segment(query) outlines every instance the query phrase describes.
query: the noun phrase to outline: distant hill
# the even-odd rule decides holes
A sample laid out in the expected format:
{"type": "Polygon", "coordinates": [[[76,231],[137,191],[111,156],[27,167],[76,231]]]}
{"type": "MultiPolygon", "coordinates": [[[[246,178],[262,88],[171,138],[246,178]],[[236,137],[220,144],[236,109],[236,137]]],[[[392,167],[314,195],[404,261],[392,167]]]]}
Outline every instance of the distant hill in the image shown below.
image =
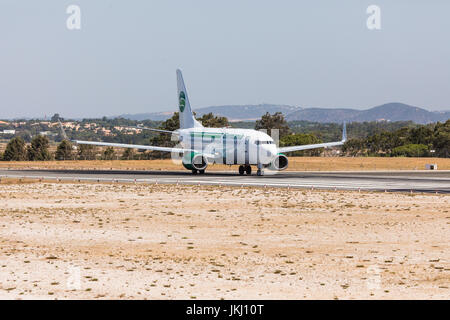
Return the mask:
{"type": "MultiPolygon", "coordinates": [[[[226,117],[231,121],[254,121],[261,118],[261,116],[268,112],[272,114],[276,112],[281,112],[285,115],[289,114],[299,109],[298,107],[283,105],[261,104],[259,105],[236,105],[216,106],[206,107],[193,110],[196,114],[199,117],[210,112],[214,114],[226,117]]],[[[158,112],[156,113],[126,114],[118,116],[128,119],[135,120],[145,120],[149,119],[157,121],[162,121],[171,117],[174,112],[158,112]]]]}
{"type": "MultiPolygon", "coordinates": [[[[424,124],[437,121],[444,122],[450,118],[450,111],[435,112],[400,103],[389,103],[365,110],[361,110],[346,108],[306,108],[284,105],[265,104],[255,105],[240,105],[216,106],[201,108],[194,110],[198,116],[212,112],[213,114],[227,117],[231,121],[253,121],[261,118],[261,116],[267,112],[272,114],[276,112],[282,112],[288,121],[304,120],[308,121],[326,123],[340,123],[344,121],[351,122],[378,121],[412,121],[419,124],[424,124]]],[[[158,113],[126,114],[118,116],[128,119],[135,120],[145,120],[149,119],[159,121],[165,120],[172,116],[173,112],[160,112],[158,113]]]]}
{"type": "Polygon", "coordinates": [[[263,104],[258,105],[241,105],[219,106],[215,106],[197,109],[193,111],[198,115],[201,116],[204,114],[211,113],[222,116],[227,117],[231,121],[254,121],[260,119],[267,111],[271,114],[277,112],[281,112],[285,115],[289,114],[299,109],[298,107],[283,105],[263,104]]]}
{"type": "Polygon", "coordinates": [[[110,117],[113,118],[122,118],[139,121],[142,120],[164,121],[173,116],[173,112],[156,112],[154,113],[148,113],[128,114],[124,114],[117,116],[110,117]]]}
{"type": "Polygon", "coordinates": [[[380,121],[412,121],[419,124],[423,124],[437,121],[444,122],[450,118],[450,111],[442,112],[432,112],[421,108],[399,103],[389,103],[365,110],[345,109],[319,108],[308,108],[300,109],[285,116],[288,121],[299,120],[304,120],[318,122],[341,122],[345,121],[349,122],[380,121]]]}

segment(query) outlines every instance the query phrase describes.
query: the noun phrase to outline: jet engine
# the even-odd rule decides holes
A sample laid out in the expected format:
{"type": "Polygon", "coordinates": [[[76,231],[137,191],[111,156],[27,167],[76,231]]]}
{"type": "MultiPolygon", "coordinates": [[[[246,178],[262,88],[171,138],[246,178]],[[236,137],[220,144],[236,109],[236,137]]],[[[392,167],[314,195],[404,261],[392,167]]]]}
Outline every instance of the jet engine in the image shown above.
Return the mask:
{"type": "Polygon", "coordinates": [[[204,171],[208,165],[208,161],[206,157],[202,154],[193,152],[188,152],[190,153],[186,153],[183,157],[182,163],[185,168],[189,170],[193,170],[204,171]]]}
{"type": "Polygon", "coordinates": [[[284,170],[288,167],[288,158],[283,154],[278,154],[267,167],[271,170],[281,171],[284,170]]]}

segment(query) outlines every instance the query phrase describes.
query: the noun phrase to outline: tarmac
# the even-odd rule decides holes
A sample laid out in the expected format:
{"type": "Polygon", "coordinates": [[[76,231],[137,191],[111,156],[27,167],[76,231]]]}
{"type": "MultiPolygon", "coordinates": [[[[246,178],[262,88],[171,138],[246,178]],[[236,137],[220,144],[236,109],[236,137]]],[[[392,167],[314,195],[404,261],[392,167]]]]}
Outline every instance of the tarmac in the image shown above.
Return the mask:
{"type": "Polygon", "coordinates": [[[446,170],[428,171],[417,170],[413,171],[384,171],[310,172],[298,172],[288,171],[275,173],[266,171],[264,176],[250,175],[241,175],[231,172],[209,172],[195,175],[188,171],[148,171],[104,170],[34,170],[0,169],[0,177],[67,181],[116,182],[129,183],[205,185],[269,187],[299,188],[337,190],[358,190],[396,192],[425,192],[450,193],[450,171],[446,170]]]}

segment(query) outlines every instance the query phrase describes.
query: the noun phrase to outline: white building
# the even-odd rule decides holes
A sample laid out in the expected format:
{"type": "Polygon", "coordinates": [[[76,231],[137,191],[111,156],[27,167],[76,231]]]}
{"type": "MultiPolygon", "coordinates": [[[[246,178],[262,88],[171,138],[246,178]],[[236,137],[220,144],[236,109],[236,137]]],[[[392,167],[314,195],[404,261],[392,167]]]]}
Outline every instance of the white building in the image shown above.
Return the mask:
{"type": "Polygon", "coordinates": [[[40,134],[38,135],[49,136],[54,136],[57,134],[50,131],[42,131],[38,133],[40,134]]]}
{"type": "Polygon", "coordinates": [[[3,130],[3,132],[1,133],[6,134],[15,134],[16,130],[3,130]]]}

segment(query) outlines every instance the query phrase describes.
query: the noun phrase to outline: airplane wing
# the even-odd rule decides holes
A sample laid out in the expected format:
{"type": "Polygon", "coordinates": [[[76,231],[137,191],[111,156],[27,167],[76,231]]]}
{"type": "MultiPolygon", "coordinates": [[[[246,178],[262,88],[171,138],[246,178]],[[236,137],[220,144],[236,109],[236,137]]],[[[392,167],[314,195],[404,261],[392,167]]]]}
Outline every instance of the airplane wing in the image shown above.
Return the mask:
{"type": "Polygon", "coordinates": [[[335,142],[316,144],[294,146],[279,148],[278,152],[283,153],[305,150],[320,148],[330,147],[343,145],[345,141],[338,141],[340,142],[335,142]]]}
{"type": "Polygon", "coordinates": [[[278,150],[280,153],[284,153],[296,151],[307,150],[311,149],[322,148],[338,146],[342,145],[346,142],[347,138],[346,129],[346,125],[344,122],[343,127],[343,131],[342,140],[337,142],[333,142],[316,144],[305,145],[293,146],[279,148],[278,150]]]}
{"type": "Polygon", "coordinates": [[[112,147],[129,148],[147,150],[159,151],[166,152],[171,152],[180,153],[188,151],[193,151],[195,150],[179,148],[161,147],[156,146],[140,145],[129,144],[113,143],[103,142],[89,141],[73,140],[74,143],[81,144],[99,146],[107,146],[112,147]]]}
{"type": "Polygon", "coordinates": [[[213,154],[206,152],[198,150],[181,148],[177,148],[163,147],[143,145],[126,144],[102,142],[90,141],[72,140],[73,143],[80,144],[99,146],[117,147],[122,148],[128,148],[146,150],[158,151],[165,152],[178,153],[193,152],[200,153],[211,159],[215,158],[218,154],[213,154]]]}
{"type": "MultiPolygon", "coordinates": [[[[192,152],[196,152],[204,154],[207,158],[213,158],[217,156],[214,154],[206,153],[203,151],[198,151],[193,149],[177,148],[163,147],[144,145],[127,144],[115,143],[101,142],[91,141],[75,140],[70,141],[77,144],[112,147],[127,148],[157,151],[165,152],[178,153],[192,152]]],[[[59,122],[60,127],[63,137],[68,140],[67,136],[65,132],[61,123],[59,122]]],[[[162,130],[156,129],[159,131],[170,133],[172,133],[171,131],[162,130]]],[[[178,134],[177,132],[173,132],[173,133],[178,134]]]]}

